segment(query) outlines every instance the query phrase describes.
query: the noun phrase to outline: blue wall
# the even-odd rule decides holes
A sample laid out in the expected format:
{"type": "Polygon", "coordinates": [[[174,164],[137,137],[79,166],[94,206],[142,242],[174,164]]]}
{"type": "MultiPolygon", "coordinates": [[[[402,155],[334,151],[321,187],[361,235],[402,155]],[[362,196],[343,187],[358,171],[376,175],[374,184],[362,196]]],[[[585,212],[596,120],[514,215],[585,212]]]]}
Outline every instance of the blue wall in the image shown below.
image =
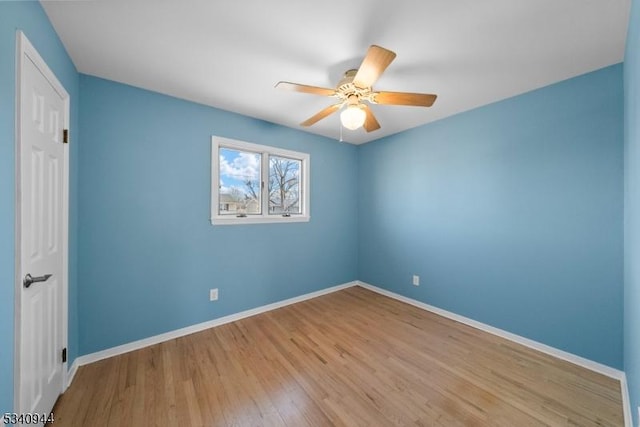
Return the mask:
{"type": "Polygon", "coordinates": [[[359,147],[359,276],[361,280],[616,368],[622,368],[623,226],[623,104],[622,65],[616,65],[604,69],[414,129],[359,147]],[[421,275],[421,287],[411,286],[411,274],[421,275]]]}
{"type": "Polygon", "coordinates": [[[357,149],[353,146],[280,126],[89,76],[81,75],[81,131],[83,139],[80,155],[79,275],[82,279],[79,296],[80,351],[85,354],[357,279],[356,209],[357,149]],[[211,134],[310,153],[311,159],[311,221],[306,223],[212,226],[209,221],[210,208],[211,134]],[[208,289],[219,287],[220,301],[208,301],[208,289]]]}
{"type": "Polygon", "coordinates": [[[50,24],[46,15],[38,2],[25,1],[13,2],[0,2],[0,413],[13,411],[14,294],[14,255],[15,145],[15,78],[16,30],[21,29],[48,64],[71,96],[71,133],[73,140],[70,154],[72,166],[70,172],[70,228],[69,341],[70,363],[76,357],[77,351],[76,280],[77,250],[76,245],[77,201],[76,196],[77,170],[73,167],[78,153],[78,102],[79,76],[59,39],[50,24]]]}
{"type": "Polygon", "coordinates": [[[640,405],[640,4],[638,0],[633,0],[627,39],[624,72],[625,102],[625,260],[624,351],[625,371],[627,375],[632,410],[636,426],[639,422],[636,408],[640,405]]]}

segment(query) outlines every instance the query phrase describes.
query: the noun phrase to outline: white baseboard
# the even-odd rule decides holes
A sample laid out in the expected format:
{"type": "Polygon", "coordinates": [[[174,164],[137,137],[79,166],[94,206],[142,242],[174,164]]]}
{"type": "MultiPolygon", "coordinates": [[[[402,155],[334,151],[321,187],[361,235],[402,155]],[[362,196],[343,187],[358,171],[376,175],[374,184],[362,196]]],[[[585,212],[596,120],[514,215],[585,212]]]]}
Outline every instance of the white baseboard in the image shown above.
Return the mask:
{"type": "MultiPolygon", "coordinates": [[[[633,422],[629,392],[628,383],[627,384],[626,374],[623,373],[622,377],[620,380],[622,394],[622,398],[624,415],[624,422],[626,427],[633,427],[633,422]]],[[[640,424],[640,418],[639,421],[640,424]]]]}
{"type": "Polygon", "coordinates": [[[434,313],[450,319],[489,333],[493,334],[525,346],[575,364],[618,380],[624,377],[624,372],[608,366],[538,342],[471,319],[401,295],[357,280],[357,285],[397,300],[434,313]]]}
{"type": "Polygon", "coordinates": [[[284,300],[244,311],[190,326],[154,336],[132,342],[82,356],[76,358],[70,370],[68,383],[70,384],[78,367],[104,359],[129,352],[191,334],[256,315],[279,308],[331,293],[357,285],[357,282],[354,281],[284,300]]]}
{"type": "Polygon", "coordinates": [[[77,372],[78,368],[78,358],[76,358],[67,372],[66,381],[64,388],[65,391],[71,384],[77,372]]]}

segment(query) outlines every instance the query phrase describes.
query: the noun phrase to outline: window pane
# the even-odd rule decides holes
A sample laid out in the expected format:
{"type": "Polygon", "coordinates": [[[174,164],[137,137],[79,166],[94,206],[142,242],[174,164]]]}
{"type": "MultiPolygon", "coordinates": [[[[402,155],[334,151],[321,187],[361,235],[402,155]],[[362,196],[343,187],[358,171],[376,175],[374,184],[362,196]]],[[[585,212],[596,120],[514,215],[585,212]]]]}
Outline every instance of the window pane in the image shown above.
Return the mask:
{"type": "Polygon", "coordinates": [[[219,152],[219,215],[241,216],[261,214],[261,155],[257,153],[220,147],[219,152]]]}
{"type": "Polygon", "coordinates": [[[284,157],[274,156],[269,156],[269,214],[275,214],[279,215],[288,214],[301,214],[300,193],[300,185],[301,161],[284,157]]]}

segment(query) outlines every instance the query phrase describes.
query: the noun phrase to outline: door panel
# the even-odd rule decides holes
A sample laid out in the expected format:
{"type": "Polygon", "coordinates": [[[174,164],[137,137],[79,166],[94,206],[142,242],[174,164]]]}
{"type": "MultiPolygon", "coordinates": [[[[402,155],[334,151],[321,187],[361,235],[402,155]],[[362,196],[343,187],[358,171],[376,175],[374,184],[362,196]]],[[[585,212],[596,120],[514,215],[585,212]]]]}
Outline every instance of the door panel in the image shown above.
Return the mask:
{"type": "Polygon", "coordinates": [[[48,168],[49,173],[48,182],[48,201],[47,206],[49,211],[47,214],[48,219],[47,234],[48,237],[47,242],[48,242],[47,249],[48,255],[53,255],[57,252],[59,247],[60,219],[60,176],[59,159],[51,156],[48,159],[49,163],[48,168]]]}

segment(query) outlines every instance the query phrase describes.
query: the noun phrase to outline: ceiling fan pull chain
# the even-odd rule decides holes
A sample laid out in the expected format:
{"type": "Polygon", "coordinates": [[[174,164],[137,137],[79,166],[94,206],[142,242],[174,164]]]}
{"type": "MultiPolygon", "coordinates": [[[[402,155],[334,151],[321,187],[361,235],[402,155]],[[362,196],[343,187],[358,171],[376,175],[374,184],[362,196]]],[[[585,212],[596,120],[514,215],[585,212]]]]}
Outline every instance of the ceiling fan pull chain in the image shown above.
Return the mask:
{"type": "Polygon", "coordinates": [[[339,126],[340,134],[340,138],[339,142],[343,142],[343,127],[340,121],[339,126]]]}

